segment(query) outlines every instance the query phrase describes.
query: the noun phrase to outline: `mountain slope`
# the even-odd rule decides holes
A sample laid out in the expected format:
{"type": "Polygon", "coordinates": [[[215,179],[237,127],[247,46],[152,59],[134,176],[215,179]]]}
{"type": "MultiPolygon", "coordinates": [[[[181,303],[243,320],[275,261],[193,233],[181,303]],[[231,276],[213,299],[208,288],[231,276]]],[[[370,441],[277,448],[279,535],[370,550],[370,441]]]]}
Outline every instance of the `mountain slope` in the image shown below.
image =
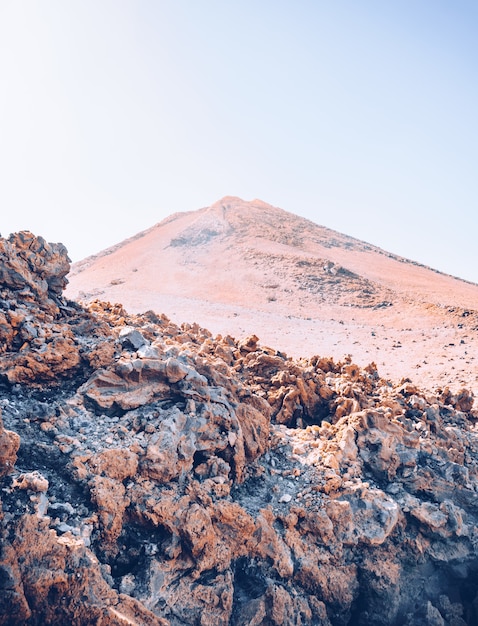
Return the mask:
{"type": "Polygon", "coordinates": [[[121,303],[133,313],[151,309],[165,313],[177,322],[198,322],[216,333],[240,336],[257,333],[263,343],[274,345],[296,357],[327,353],[339,358],[349,353],[360,365],[376,360],[384,375],[394,378],[413,375],[419,370],[421,383],[430,386],[467,384],[473,386],[476,382],[473,328],[478,327],[478,286],[438,272],[259,201],[246,202],[238,198],[226,197],[209,207],[197,211],[175,214],[148,230],[73,266],[67,296],[86,301],[97,298],[121,303]],[[453,350],[466,344],[468,349],[453,350]]]}

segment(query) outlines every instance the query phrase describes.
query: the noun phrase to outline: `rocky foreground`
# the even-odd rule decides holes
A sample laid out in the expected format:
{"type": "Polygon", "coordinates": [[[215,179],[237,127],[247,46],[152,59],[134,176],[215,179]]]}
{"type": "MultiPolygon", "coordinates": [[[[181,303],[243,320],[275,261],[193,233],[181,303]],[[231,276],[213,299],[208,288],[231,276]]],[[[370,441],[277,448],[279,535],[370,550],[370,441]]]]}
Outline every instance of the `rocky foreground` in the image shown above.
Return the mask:
{"type": "Polygon", "coordinates": [[[446,388],[431,396],[404,379],[397,387],[380,377],[374,364],[362,370],[348,360],[339,363],[323,356],[299,361],[259,344],[256,336],[242,341],[213,335],[197,325],[178,326],[152,311],[132,316],[119,305],[95,302],[84,308],[62,296],[69,267],[66,249],[24,232],[0,240],[0,458],[0,624],[195,625],[458,625],[478,623],[478,434],[472,393],[464,389],[454,395],[446,388]]]}

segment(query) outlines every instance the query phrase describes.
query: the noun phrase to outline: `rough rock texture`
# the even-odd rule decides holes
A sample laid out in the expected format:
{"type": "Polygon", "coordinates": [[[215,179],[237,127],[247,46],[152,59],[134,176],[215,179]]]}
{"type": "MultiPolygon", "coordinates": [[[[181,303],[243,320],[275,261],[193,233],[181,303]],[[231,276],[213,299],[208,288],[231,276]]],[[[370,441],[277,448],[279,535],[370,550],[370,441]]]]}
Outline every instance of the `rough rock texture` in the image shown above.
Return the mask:
{"type": "Polygon", "coordinates": [[[0,624],[271,625],[458,625],[478,623],[478,435],[471,391],[426,393],[405,379],[397,387],[380,377],[374,364],[362,370],[350,361],[316,357],[297,361],[262,345],[254,335],[242,341],[216,336],[195,324],[179,327],[153,312],[131,317],[121,306],[95,302],[87,310],[63,299],[56,286],[63,284],[67,259],[65,250],[24,233],[0,242],[2,253],[1,277],[0,434],[0,624]]]}
{"type": "Polygon", "coordinates": [[[0,238],[0,379],[12,384],[19,383],[39,387],[44,383],[56,382],[59,377],[67,378],[87,365],[100,365],[104,356],[108,361],[114,352],[106,326],[100,324],[71,301],[68,306],[60,294],[67,283],[66,275],[70,267],[66,248],[61,244],[50,244],[26,231],[9,236],[8,240],[0,238]]]}

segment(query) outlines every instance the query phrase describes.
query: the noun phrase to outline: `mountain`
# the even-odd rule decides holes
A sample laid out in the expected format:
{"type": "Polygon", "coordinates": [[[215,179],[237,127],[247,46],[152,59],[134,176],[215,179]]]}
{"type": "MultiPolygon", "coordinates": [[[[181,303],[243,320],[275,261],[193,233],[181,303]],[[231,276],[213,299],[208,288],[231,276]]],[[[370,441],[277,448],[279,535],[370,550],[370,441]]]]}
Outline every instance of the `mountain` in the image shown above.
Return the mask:
{"type": "Polygon", "coordinates": [[[375,361],[382,374],[396,380],[405,377],[417,378],[430,389],[436,386],[476,386],[478,347],[475,337],[478,326],[478,286],[431,269],[257,200],[247,202],[235,197],[225,197],[211,206],[197,211],[174,214],[153,227],[109,249],[73,265],[66,293],[68,297],[88,302],[95,298],[123,304],[128,311],[137,313],[150,309],[167,315],[176,322],[197,322],[213,332],[240,338],[255,333],[264,344],[271,345],[295,357],[328,354],[340,359],[349,354],[360,366],[375,361]]]}
{"type": "Polygon", "coordinates": [[[207,626],[475,626],[478,622],[478,417],[471,390],[429,392],[407,381],[395,384],[383,379],[375,366],[359,367],[348,358],[339,361],[324,357],[294,360],[278,350],[262,346],[255,338],[216,337],[196,323],[179,326],[157,313],[129,314],[121,305],[95,302],[85,306],[63,297],[69,266],[66,248],[22,231],[0,242],[0,626],[86,626],[207,626]]]}

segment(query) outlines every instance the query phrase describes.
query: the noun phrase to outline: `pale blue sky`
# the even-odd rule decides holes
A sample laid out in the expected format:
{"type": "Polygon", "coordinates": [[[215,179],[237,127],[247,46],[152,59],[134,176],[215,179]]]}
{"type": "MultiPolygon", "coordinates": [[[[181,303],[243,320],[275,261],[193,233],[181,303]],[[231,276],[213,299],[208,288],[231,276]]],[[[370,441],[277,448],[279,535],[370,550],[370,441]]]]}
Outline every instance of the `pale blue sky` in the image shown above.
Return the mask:
{"type": "Polygon", "coordinates": [[[172,212],[199,209],[226,195],[260,199],[441,270],[478,282],[478,36],[478,2],[461,0],[166,0],[0,0],[0,232],[4,236],[23,227],[67,246],[74,261],[98,251],[160,221],[172,212]]]}

